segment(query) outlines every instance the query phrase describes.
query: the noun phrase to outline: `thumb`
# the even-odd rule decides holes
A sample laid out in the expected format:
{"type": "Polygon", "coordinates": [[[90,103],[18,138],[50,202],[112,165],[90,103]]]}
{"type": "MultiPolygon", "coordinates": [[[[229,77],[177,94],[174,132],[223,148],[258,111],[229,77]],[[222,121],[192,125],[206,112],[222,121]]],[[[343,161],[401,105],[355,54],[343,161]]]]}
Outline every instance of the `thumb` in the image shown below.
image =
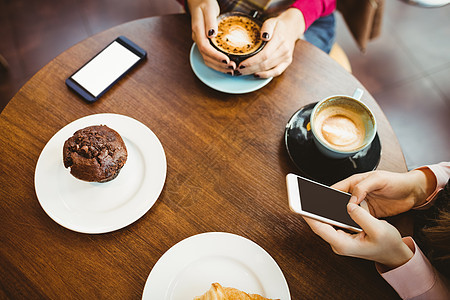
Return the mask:
{"type": "Polygon", "coordinates": [[[349,177],[339,182],[335,183],[332,187],[336,189],[340,190],[344,192],[351,193],[352,195],[349,202],[353,203],[358,204],[365,198],[367,193],[366,194],[364,190],[358,189],[355,190],[356,185],[357,186],[368,177],[369,173],[359,173],[361,174],[356,174],[349,177]]]}
{"type": "Polygon", "coordinates": [[[360,177],[363,179],[354,185],[352,192],[352,198],[358,200],[352,202],[358,204],[364,200],[367,195],[382,188],[385,184],[385,178],[380,177],[379,173],[370,172],[364,177],[360,177]]]}
{"type": "Polygon", "coordinates": [[[214,11],[216,10],[212,8],[210,9],[206,9],[202,10],[205,28],[205,34],[206,32],[208,38],[210,38],[217,35],[218,31],[217,16],[219,14],[214,11]]]}
{"type": "Polygon", "coordinates": [[[276,20],[275,18],[271,18],[271,19],[266,20],[263,24],[261,28],[261,39],[264,41],[268,41],[272,38],[275,26],[276,26],[276,20]]]}
{"type": "Polygon", "coordinates": [[[363,230],[365,232],[369,235],[372,235],[376,233],[380,226],[379,221],[380,223],[380,221],[371,215],[368,211],[356,204],[352,203],[348,203],[347,208],[347,210],[350,216],[363,230]]]}

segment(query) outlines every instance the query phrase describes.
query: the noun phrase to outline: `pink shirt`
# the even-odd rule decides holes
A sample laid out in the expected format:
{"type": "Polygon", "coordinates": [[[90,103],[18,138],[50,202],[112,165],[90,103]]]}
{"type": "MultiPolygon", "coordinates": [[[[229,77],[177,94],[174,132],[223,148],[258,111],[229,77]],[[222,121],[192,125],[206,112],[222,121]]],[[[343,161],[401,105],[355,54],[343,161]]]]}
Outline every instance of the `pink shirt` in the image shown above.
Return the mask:
{"type": "MultiPolygon", "coordinates": [[[[393,287],[402,299],[437,299],[450,299],[450,292],[449,288],[450,282],[434,268],[411,237],[406,237],[402,239],[408,247],[413,251],[414,255],[407,263],[392,270],[388,270],[381,264],[376,263],[376,267],[381,276],[393,287]]],[[[443,189],[450,177],[450,162],[443,162],[439,164],[422,167],[417,169],[429,168],[435,176],[437,184],[434,192],[430,195],[425,203],[414,209],[422,209],[431,205],[438,192],[443,189]]]]}
{"type": "MultiPolygon", "coordinates": [[[[297,0],[289,7],[297,8],[302,12],[305,22],[305,30],[316,20],[321,17],[329,15],[335,11],[336,7],[336,0],[297,0]]],[[[186,5],[186,0],[176,0],[183,5],[186,5]]],[[[226,2],[231,0],[218,0],[218,2],[226,2]]],[[[287,3],[290,0],[286,0],[287,3]]]]}
{"type": "Polygon", "coordinates": [[[412,299],[417,300],[421,299],[446,300],[450,299],[450,291],[448,285],[450,284],[447,279],[434,268],[411,237],[406,237],[402,239],[414,253],[413,257],[405,264],[392,270],[386,271],[383,265],[376,263],[376,267],[381,276],[393,287],[402,299],[412,299]]]}
{"type": "Polygon", "coordinates": [[[303,14],[305,22],[305,30],[316,20],[321,17],[329,15],[335,11],[336,7],[336,0],[322,0],[318,1],[308,0],[297,0],[290,6],[300,10],[303,14]]]}

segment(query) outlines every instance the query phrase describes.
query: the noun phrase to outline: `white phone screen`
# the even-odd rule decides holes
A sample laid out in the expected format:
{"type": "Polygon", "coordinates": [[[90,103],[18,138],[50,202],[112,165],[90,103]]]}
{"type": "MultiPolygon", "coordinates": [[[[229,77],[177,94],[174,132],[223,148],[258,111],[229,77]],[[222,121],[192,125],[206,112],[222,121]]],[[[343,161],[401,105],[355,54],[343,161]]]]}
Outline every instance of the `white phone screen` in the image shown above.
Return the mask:
{"type": "Polygon", "coordinates": [[[140,59],[140,57],[119,43],[114,41],[106,48],[95,57],[71,77],[71,78],[79,84],[95,97],[96,97],[109,86],[140,59]]]}

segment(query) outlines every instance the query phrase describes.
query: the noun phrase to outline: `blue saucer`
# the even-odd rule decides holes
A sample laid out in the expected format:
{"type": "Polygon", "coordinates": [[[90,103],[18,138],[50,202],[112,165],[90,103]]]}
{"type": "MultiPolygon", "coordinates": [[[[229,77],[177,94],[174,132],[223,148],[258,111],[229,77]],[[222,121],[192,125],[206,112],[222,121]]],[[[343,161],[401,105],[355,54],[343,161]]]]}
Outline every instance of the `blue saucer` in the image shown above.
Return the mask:
{"type": "Polygon", "coordinates": [[[256,78],[252,75],[240,76],[234,76],[216,71],[206,66],[196,44],[194,43],[191,48],[190,55],[190,63],[193,71],[198,78],[206,85],[218,91],[231,94],[242,94],[255,91],[267,85],[273,78],[261,79],[263,78],[256,78]]]}

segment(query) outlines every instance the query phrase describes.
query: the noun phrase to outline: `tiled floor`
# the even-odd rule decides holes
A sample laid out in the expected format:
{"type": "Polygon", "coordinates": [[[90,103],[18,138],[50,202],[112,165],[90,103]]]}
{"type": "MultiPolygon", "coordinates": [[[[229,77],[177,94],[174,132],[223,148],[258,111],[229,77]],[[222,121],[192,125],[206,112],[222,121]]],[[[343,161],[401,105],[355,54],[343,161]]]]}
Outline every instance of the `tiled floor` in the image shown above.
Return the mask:
{"type": "MultiPolygon", "coordinates": [[[[342,19],[338,17],[338,41],[349,57],[355,75],[367,88],[379,103],[392,125],[399,139],[409,168],[450,159],[450,53],[450,6],[434,9],[427,9],[410,6],[399,0],[386,0],[382,36],[370,43],[366,54],[360,53],[342,19]]],[[[129,1],[113,0],[42,0],[38,1],[24,0],[0,0],[0,54],[6,58],[10,66],[9,72],[0,74],[0,112],[8,101],[31,76],[58,54],[80,41],[96,33],[121,23],[144,17],[181,12],[181,8],[175,0],[133,0],[129,1]]]]}

